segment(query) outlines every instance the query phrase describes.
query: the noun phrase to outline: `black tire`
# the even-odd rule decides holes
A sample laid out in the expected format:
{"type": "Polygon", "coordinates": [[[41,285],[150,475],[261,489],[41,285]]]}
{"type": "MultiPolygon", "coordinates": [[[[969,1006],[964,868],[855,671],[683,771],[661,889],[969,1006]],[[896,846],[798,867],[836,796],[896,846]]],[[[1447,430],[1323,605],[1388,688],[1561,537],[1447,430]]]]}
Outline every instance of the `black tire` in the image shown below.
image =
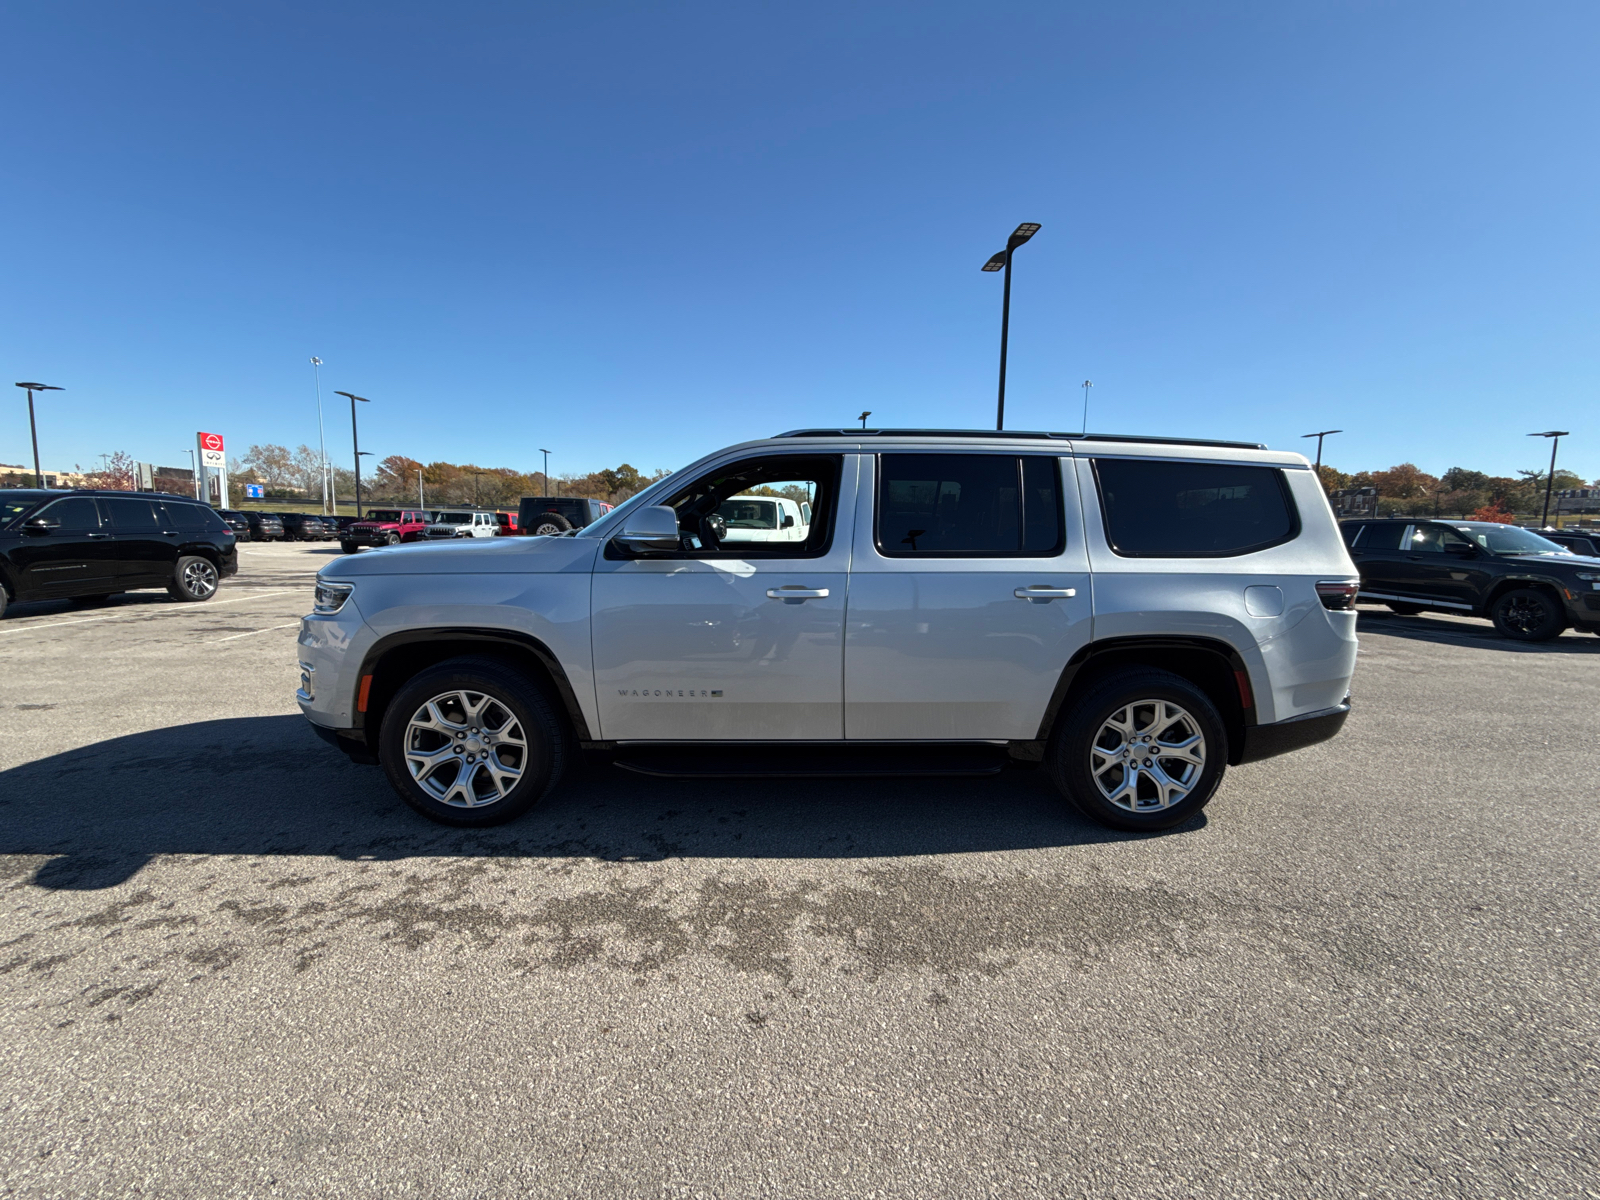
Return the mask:
{"type": "Polygon", "coordinates": [[[1201,810],[1212,798],[1224,775],[1228,753],[1226,729],[1214,704],[1197,686],[1176,674],[1152,668],[1137,667],[1119,671],[1093,686],[1058,723],[1045,760],[1054,783],[1082,813],[1105,826],[1135,832],[1157,832],[1185,822],[1201,810]],[[1184,741],[1190,726],[1201,742],[1188,748],[1190,757],[1198,748],[1202,761],[1157,754],[1127,758],[1108,743],[1115,738],[1125,752],[1131,747],[1147,747],[1138,739],[1168,733],[1168,742],[1184,741]],[[1131,709],[1132,738],[1107,730],[1108,723],[1124,709],[1131,709]],[[1154,805],[1164,797],[1162,779],[1188,789],[1164,808],[1154,805]],[[1158,775],[1145,769],[1164,758],[1172,770],[1158,775]],[[1117,804],[1103,791],[1102,784],[1130,804],[1117,804]],[[1180,720],[1169,706],[1157,714],[1154,703],[1174,706],[1183,713],[1180,720]],[[1101,762],[1099,782],[1092,767],[1101,762]]]}
{"type": "Polygon", "coordinates": [[[9,594],[4,584],[0,584],[0,618],[3,618],[9,603],[9,594]]]}
{"type": "Polygon", "coordinates": [[[516,819],[549,793],[559,781],[569,755],[567,731],[555,708],[534,681],[492,658],[461,657],[428,668],[407,682],[388,704],[379,737],[379,758],[393,787],[412,808],[436,822],[459,827],[485,827],[516,819]],[[459,746],[472,753],[473,734],[451,740],[448,734],[412,728],[412,720],[432,700],[443,716],[467,730],[521,731],[524,750],[519,756],[512,741],[498,743],[512,752],[477,744],[484,757],[468,767],[458,747],[454,756],[440,758],[437,765],[414,778],[407,760],[407,747],[433,753],[459,746]],[[499,791],[487,750],[502,770],[515,766],[520,776],[495,799],[491,793],[499,791]],[[464,702],[472,702],[481,714],[498,724],[471,725],[464,702]],[[468,804],[467,789],[478,803],[468,804]]]}
{"type": "Polygon", "coordinates": [[[172,582],[168,584],[168,592],[175,599],[187,602],[201,602],[211,599],[217,592],[220,582],[220,577],[216,567],[209,559],[199,556],[182,556],[177,560],[172,582]]]}
{"type": "Polygon", "coordinates": [[[388,545],[397,545],[402,543],[402,536],[397,532],[391,531],[387,536],[386,540],[388,545]]]}
{"type": "Polygon", "coordinates": [[[1534,642],[1549,640],[1559,635],[1565,629],[1565,620],[1559,603],[1545,591],[1533,588],[1520,588],[1508,591],[1496,599],[1491,608],[1490,614],[1495,627],[1502,635],[1516,640],[1534,642]]]}
{"type": "Polygon", "coordinates": [[[1417,615],[1425,611],[1423,606],[1411,603],[1395,602],[1386,602],[1388,608],[1398,615],[1417,615]]]}
{"type": "Polygon", "coordinates": [[[359,548],[355,543],[349,542],[340,542],[341,552],[348,554],[356,553],[359,548]]]}
{"type": "Polygon", "coordinates": [[[558,513],[546,512],[535,519],[531,532],[535,536],[560,534],[571,530],[575,527],[568,519],[558,513]]]}

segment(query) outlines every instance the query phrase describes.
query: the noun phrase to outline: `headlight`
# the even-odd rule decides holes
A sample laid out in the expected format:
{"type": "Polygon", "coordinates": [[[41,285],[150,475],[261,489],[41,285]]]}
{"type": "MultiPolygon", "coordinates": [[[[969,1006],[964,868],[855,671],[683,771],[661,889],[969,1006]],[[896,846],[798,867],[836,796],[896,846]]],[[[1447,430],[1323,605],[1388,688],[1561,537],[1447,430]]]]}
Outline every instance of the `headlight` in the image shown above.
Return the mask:
{"type": "Polygon", "coordinates": [[[315,587],[314,602],[314,611],[319,614],[330,614],[338,612],[353,590],[353,584],[343,583],[326,583],[319,580],[315,587]]]}

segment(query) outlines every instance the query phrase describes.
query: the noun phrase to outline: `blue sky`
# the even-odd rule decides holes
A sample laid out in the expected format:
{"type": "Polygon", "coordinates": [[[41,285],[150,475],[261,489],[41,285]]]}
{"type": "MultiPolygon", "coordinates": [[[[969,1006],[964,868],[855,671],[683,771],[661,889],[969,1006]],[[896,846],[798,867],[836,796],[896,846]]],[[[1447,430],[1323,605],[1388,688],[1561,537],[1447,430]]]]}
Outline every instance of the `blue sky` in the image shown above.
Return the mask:
{"type": "MultiPolygon", "coordinates": [[[[1016,261],[1007,426],[1077,429],[1085,377],[1094,379],[1089,426],[1102,431],[1246,438],[1304,450],[1301,432],[1342,426],[1325,457],[1342,468],[1465,465],[1505,474],[1546,460],[1528,430],[1568,428],[1562,464],[1600,476],[1600,242],[1597,227],[1600,8],[1590,3],[918,4],[400,4],[10,4],[3,13],[0,359],[5,375],[69,388],[41,401],[41,453],[49,470],[116,450],[175,464],[200,428],[248,442],[316,443],[310,354],[323,357],[322,387],[363,393],[363,445],[377,452],[534,469],[549,446],[554,470],[676,467],[719,445],[805,425],[847,425],[864,408],[882,425],[992,426],[1001,282],[978,269],[1020,220],[1044,224],[1016,261]]],[[[29,459],[21,391],[0,414],[0,462],[29,459]]],[[[348,413],[328,404],[329,453],[349,459],[348,413]]]]}

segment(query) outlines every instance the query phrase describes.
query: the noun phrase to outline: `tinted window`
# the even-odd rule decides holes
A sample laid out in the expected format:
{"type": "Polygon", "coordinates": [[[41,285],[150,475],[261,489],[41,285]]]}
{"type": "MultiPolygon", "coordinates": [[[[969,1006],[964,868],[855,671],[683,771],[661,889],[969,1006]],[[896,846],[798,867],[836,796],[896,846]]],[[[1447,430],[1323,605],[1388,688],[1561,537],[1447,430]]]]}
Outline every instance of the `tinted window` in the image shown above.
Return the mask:
{"type": "Polygon", "coordinates": [[[1443,526],[1433,525],[1425,525],[1414,528],[1409,548],[1412,553],[1442,553],[1452,547],[1470,548],[1470,544],[1464,537],[1454,531],[1443,526]]]}
{"type": "Polygon", "coordinates": [[[1094,460],[1109,542],[1119,555],[1135,557],[1198,557],[1237,555],[1284,542],[1298,533],[1298,521],[1279,470],[1267,467],[1173,461],[1100,459],[1094,460]]]}
{"type": "Polygon", "coordinates": [[[1058,554],[1063,540],[1057,459],[984,454],[891,454],[881,456],[877,514],[877,536],[879,551],[888,556],[1036,556],[1058,554]]]}
{"type": "Polygon", "coordinates": [[[38,518],[65,532],[98,530],[101,524],[93,499],[79,497],[57,501],[40,511],[38,518]]]}
{"type": "Polygon", "coordinates": [[[113,498],[100,501],[113,527],[120,532],[148,532],[160,528],[155,505],[147,500],[113,498]]]}
{"type": "Polygon", "coordinates": [[[181,530],[194,531],[221,529],[227,528],[212,510],[197,504],[185,504],[167,501],[164,506],[171,527],[181,530]]]}
{"type": "Polygon", "coordinates": [[[1407,527],[1405,521],[1388,521],[1369,524],[1363,527],[1364,531],[1359,542],[1359,547],[1363,552],[1374,551],[1396,551],[1400,549],[1401,539],[1407,527]]]}

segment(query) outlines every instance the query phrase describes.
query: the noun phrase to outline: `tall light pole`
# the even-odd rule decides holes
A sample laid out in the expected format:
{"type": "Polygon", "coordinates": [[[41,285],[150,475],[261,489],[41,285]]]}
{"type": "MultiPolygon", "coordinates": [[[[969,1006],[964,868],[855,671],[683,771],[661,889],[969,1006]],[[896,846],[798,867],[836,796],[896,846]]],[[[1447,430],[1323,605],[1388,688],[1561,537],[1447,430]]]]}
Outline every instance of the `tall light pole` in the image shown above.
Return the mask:
{"type": "Polygon", "coordinates": [[[1344,432],[1340,429],[1335,429],[1310,433],[1301,436],[1305,438],[1316,437],[1318,441],[1315,466],[1314,470],[1319,486],[1322,486],[1320,467],[1323,445],[1323,439],[1327,436],[1344,432]]]}
{"type": "Polygon", "coordinates": [[[19,382],[14,385],[27,390],[30,425],[35,472],[35,488],[43,488],[43,483],[38,450],[34,406],[34,392],[65,389],[36,382],[19,382]]]}
{"type": "Polygon", "coordinates": [[[984,272],[1004,271],[1004,284],[996,431],[1003,430],[1009,320],[1009,304],[1011,287],[1012,259],[1014,250],[1027,242],[1041,227],[1039,223],[1021,223],[1009,238],[1005,250],[994,255],[981,267],[984,272]]]}
{"type": "Polygon", "coordinates": [[[1084,395],[1083,415],[1081,427],[1081,433],[1086,436],[1087,432],[1087,415],[1089,404],[1090,389],[1094,386],[1091,380],[1086,379],[1081,385],[1084,395]]]}
{"type": "Polygon", "coordinates": [[[481,478],[482,472],[474,471],[473,474],[475,483],[474,486],[474,507],[479,507],[479,482],[481,478]]]}
{"type": "Polygon", "coordinates": [[[418,468],[416,473],[418,477],[418,495],[419,499],[418,506],[419,509],[425,508],[423,476],[423,468],[418,468]]]}
{"type": "Polygon", "coordinates": [[[1540,524],[1541,528],[1545,527],[1547,522],[1556,461],[1556,454],[1560,438],[1569,435],[1569,431],[1548,431],[1540,433],[1532,433],[1527,436],[1545,437],[1552,439],[1552,451],[1543,512],[1540,524]]]}
{"type": "Polygon", "coordinates": [[[352,434],[355,464],[355,480],[356,516],[359,521],[362,516],[362,510],[360,480],[360,466],[359,459],[362,455],[359,446],[356,411],[356,402],[371,402],[366,398],[347,392],[337,390],[335,394],[347,397],[351,402],[352,426],[352,434]]]}
{"type": "Polygon", "coordinates": [[[320,397],[320,366],[323,360],[313,355],[309,360],[314,369],[319,425],[319,447],[322,471],[322,500],[325,513],[336,514],[336,498],[330,509],[332,471],[326,450],[322,407],[320,397]]]}
{"type": "Polygon", "coordinates": [[[556,493],[553,489],[548,467],[549,450],[541,448],[541,452],[544,456],[544,476],[547,492],[548,490],[553,497],[556,493]]]}
{"type": "Polygon", "coordinates": [[[860,415],[859,418],[861,422],[861,428],[865,431],[866,425],[866,419],[872,415],[871,410],[867,411],[863,411],[860,415]]]}

